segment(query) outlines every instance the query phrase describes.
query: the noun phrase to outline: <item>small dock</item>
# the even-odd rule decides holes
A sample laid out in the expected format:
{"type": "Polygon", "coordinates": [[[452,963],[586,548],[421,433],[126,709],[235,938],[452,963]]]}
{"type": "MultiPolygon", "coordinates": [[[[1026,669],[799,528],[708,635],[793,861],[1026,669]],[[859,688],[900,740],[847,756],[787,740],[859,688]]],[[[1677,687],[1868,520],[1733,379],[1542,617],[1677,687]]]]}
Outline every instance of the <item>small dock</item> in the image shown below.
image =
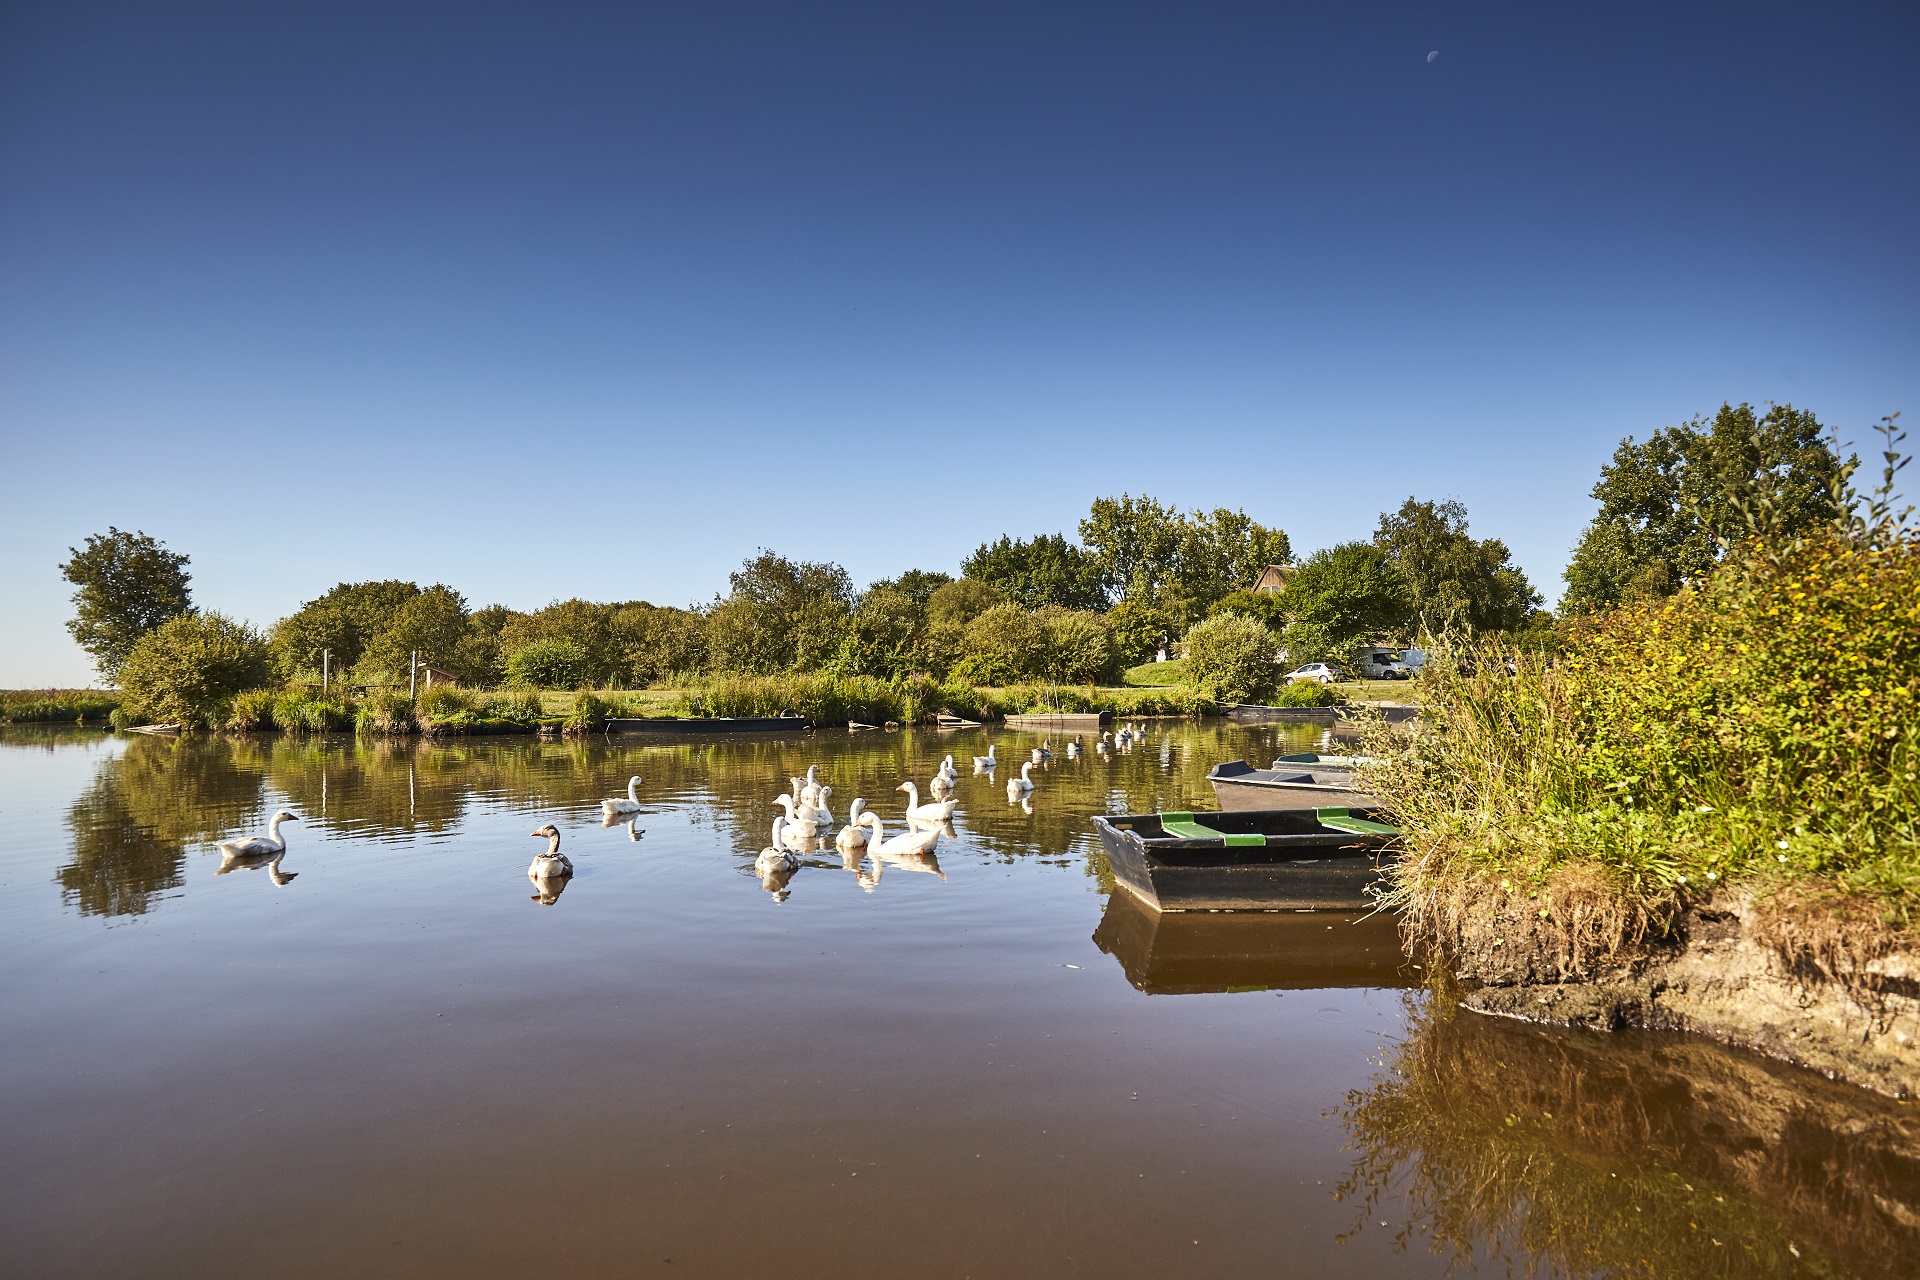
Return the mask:
{"type": "Polygon", "coordinates": [[[1112,721],[1112,713],[1108,712],[1093,713],[1037,713],[1010,715],[1005,718],[1006,725],[1011,728],[1049,730],[1065,732],[1098,732],[1112,721]]]}
{"type": "Polygon", "coordinates": [[[677,736],[785,732],[793,732],[812,729],[811,723],[801,716],[763,717],[609,718],[605,723],[605,731],[610,734],[661,734],[677,736]]]}

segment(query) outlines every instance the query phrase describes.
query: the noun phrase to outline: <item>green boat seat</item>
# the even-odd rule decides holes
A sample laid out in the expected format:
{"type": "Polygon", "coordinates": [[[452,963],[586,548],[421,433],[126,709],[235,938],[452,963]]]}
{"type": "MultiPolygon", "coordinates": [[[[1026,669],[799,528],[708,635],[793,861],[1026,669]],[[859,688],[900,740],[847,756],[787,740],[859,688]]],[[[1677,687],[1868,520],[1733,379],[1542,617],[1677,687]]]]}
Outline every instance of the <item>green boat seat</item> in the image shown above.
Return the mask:
{"type": "Polygon", "coordinates": [[[1260,834],[1228,834],[1196,823],[1193,812],[1164,812],[1158,815],[1162,828],[1168,835],[1184,839],[1222,839],[1228,847],[1266,847],[1267,837],[1260,834]]]}
{"type": "Polygon", "coordinates": [[[1393,826],[1351,816],[1349,809],[1342,807],[1321,807],[1314,811],[1321,825],[1337,830],[1358,834],[1401,835],[1400,830],[1393,826]]]}

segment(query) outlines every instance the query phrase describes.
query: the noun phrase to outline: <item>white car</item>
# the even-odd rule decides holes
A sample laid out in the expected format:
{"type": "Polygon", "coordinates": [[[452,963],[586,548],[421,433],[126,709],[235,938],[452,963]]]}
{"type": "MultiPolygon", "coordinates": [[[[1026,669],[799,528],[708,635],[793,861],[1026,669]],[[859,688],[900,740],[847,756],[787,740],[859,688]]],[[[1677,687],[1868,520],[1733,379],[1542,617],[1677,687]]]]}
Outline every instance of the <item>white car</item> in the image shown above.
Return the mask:
{"type": "Polygon", "coordinates": [[[1289,684],[1306,680],[1316,681],[1325,684],[1332,684],[1343,678],[1340,670],[1325,663],[1308,663],[1285,675],[1285,681],[1289,684]]]}

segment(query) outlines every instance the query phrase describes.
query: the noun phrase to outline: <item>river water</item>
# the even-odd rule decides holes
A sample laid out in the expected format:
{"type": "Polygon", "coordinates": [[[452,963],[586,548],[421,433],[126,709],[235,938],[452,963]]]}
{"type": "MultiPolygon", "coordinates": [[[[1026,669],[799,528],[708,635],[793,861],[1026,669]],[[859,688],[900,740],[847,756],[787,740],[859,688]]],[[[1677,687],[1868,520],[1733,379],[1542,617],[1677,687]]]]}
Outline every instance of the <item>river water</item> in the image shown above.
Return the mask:
{"type": "Polygon", "coordinates": [[[1026,810],[968,764],[990,741],[1011,758],[1039,740],[1014,731],[831,733],[696,742],[119,737],[76,730],[0,729],[0,1273],[23,1276],[1268,1276],[1920,1274],[1920,1142],[1913,1109],[1720,1048],[1671,1037],[1575,1035],[1458,1016],[1397,953],[1391,920],[1312,914],[1156,917],[1114,894],[1088,820],[1097,812],[1212,807],[1204,775],[1213,762],[1315,747],[1317,730],[1168,722],[1115,759],[1053,757],[1026,810]],[[855,795],[888,819],[949,751],[961,764],[960,815],[928,865],[813,858],[776,895],[750,871],[790,775],[818,765],[841,818],[855,795]],[[211,842],[260,829],[280,806],[300,816],[278,866],[225,868],[211,842]],[[545,903],[525,872],[551,820],[578,873],[545,903]],[[645,808],[633,826],[602,826],[598,804],[639,773],[645,808]]]}

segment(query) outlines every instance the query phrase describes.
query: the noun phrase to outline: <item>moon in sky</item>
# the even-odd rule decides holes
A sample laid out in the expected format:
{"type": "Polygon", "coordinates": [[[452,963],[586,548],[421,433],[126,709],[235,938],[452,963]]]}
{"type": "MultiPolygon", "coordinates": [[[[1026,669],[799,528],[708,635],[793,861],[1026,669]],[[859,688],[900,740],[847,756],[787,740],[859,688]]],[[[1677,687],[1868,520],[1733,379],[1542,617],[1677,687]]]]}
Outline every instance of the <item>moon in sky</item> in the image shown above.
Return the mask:
{"type": "Polygon", "coordinates": [[[1430,52],[1426,57],[1427,63],[1432,63],[1437,60],[1439,53],[1438,49],[1430,52]]]}

